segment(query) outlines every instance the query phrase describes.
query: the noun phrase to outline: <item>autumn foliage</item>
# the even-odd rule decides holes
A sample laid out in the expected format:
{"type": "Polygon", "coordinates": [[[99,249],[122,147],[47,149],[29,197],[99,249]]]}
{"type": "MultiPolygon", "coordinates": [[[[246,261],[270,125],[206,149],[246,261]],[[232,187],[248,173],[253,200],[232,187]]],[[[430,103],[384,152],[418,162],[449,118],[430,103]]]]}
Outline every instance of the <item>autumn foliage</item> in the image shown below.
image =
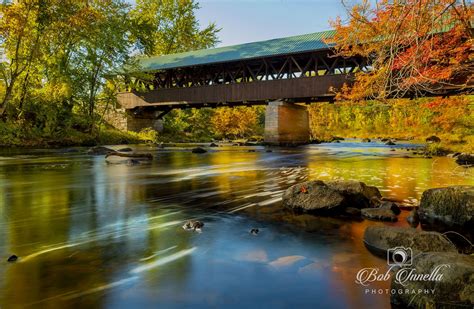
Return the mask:
{"type": "Polygon", "coordinates": [[[470,152],[474,151],[474,96],[453,96],[449,98],[422,98],[414,100],[406,99],[396,99],[390,100],[389,104],[384,104],[379,101],[363,101],[359,102],[343,101],[332,104],[325,103],[313,104],[309,107],[311,133],[314,139],[327,140],[334,136],[369,138],[381,137],[400,138],[412,138],[419,141],[424,141],[427,136],[435,135],[441,138],[444,146],[459,150],[470,152]]]}
{"type": "Polygon", "coordinates": [[[346,85],[338,95],[340,99],[360,100],[367,99],[381,99],[444,94],[449,90],[468,92],[473,87],[474,57],[473,51],[474,35],[472,20],[474,16],[472,3],[465,1],[441,0],[413,0],[397,1],[383,0],[375,2],[364,0],[361,3],[348,8],[349,21],[344,23],[340,17],[331,23],[337,32],[329,42],[335,44],[336,53],[342,57],[361,56],[368,60],[369,69],[364,71],[360,70],[355,75],[355,83],[351,86],[346,85]]]}

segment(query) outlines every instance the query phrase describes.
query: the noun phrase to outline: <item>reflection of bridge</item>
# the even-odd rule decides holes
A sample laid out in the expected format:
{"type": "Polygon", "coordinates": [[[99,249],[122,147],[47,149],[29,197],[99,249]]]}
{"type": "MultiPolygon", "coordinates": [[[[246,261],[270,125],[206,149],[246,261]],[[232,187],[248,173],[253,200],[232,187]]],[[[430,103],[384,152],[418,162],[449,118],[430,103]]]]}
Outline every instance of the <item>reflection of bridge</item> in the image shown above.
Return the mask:
{"type": "Polygon", "coordinates": [[[361,70],[366,70],[366,64],[363,59],[334,57],[330,47],[323,41],[332,35],[332,31],[317,33],[225,47],[140,59],[139,72],[152,73],[152,81],[134,80],[143,84],[147,90],[142,92],[135,91],[120,93],[118,97],[120,104],[129,111],[129,121],[135,124],[134,129],[151,126],[173,108],[193,108],[264,104],[268,104],[266,115],[265,132],[266,141],[276,143],[299,143],[308,141],[309,137],[308,115],[305,107],[294,103],[306,103],[332,100],[334,94],[331,88],[339,88],[345,83],[350,82],[351,73],[361,70]]]}

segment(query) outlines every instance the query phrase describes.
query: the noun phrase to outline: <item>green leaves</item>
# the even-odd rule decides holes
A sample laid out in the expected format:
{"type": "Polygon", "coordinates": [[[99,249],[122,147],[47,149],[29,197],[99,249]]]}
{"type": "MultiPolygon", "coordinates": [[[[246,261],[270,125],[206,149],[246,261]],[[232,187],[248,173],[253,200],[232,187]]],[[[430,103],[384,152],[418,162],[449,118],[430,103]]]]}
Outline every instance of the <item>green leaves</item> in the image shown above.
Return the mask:
{"type": "Polygon", "coordinates": [[[157,55],[181,52],[212,47],[218,42],[217,34],[220,30],[212,23],[202,30],[194,13],[199,7],[198,3],[193,0],[137,0],[136,8],[131,11],[132,26],[132,35],[136,41],[136,46],[144,55],[157,55]]]}

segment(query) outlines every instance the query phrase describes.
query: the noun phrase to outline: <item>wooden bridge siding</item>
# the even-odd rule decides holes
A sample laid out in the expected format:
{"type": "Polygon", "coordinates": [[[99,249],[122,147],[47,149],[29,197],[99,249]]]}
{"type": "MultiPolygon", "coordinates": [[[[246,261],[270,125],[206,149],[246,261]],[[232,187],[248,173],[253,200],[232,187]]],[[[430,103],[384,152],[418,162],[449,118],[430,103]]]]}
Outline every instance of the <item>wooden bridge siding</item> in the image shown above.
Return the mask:
{"type": "Polygon", "coordinates": [[[258,81],[242,83],[213,85],[184,88],[174,88],[153,90],[145,93],[138,93],[127,95],[123,92],[119,97],[119,101],[122,106],[127,109],[142,106],[169,106],[178,103],[225,103],[255,101],[265,101],[281,99],[293,99],[327,97],[334,96],[329,92],[330,87],[340,88],[345,82],[349,82],[348,75],[341,74],[339,75],[329,75],[265,81],[258,81]]]}

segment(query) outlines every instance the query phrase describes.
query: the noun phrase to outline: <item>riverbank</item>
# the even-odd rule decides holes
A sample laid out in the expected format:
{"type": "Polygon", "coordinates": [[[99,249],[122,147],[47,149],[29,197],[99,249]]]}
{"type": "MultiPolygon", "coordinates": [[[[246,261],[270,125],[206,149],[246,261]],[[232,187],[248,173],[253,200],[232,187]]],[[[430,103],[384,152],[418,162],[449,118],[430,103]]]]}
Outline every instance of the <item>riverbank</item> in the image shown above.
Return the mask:
{"type": "Polygon", "coordinates": [[[70,128],[63,130],[59,130],[49,133],[31,128],[23,128],[14,124],[6,124],[0,122],[0,147],[31,148],[55,148],[62,147],[85,146],[120,144],[136,144],[150,140],[146,135],[132,132],[124,132],[108,127],[103,127],[88,133],[70,128]]]}

